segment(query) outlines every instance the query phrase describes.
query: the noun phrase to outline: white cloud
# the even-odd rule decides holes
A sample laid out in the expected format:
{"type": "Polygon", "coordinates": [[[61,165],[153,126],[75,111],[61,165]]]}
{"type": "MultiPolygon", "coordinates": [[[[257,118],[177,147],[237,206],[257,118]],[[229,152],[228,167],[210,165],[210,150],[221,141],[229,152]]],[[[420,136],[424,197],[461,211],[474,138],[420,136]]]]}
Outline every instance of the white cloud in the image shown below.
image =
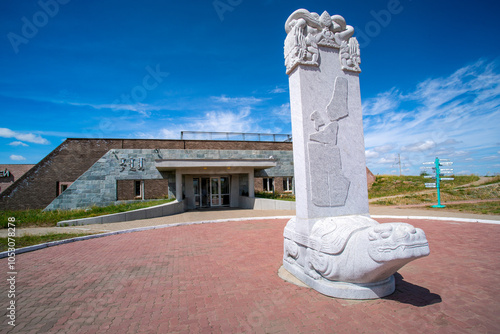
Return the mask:
{"type": "MultiPolygon", "coordinates": [[[[132,131],[136,137],[145,138],[179,139],[181,131],[204,132],[226,132],[249,133],[282,133],[282,127],[288,127],[291,121],[290,110],[290,104],[286,103],[278,106],[263,106],[262,102],[268,100],[251,96],[245,97],[232,97],[225,95],[221,95],[193,101],[189,104],[183,103],[183,108],[179,105],[169,109],[169,112],[175,109],[185,111],[189,109],[189,113],[176,114],[174,118],[164,118],[166,126],[153,124],[148,128],[140,129],[136,127],[132,131]]],[[[207,139],[207,136],[201,137],[194,134],[189,134],[189,139],[207,139]]],[[[211,138],[218,139],[217,135],[213,134],[211,138]]]]}
{"type": "Polygon", "coordinates": [[[116,111],[129,111],[136,112],[141,115],[145,117],[151,117],[151,111],[157,111],[162,110],[168,107],[164,105],[153,105],[141,103],[136,103],[132,104],[122,103],[120,101],[116,101],[116,103],[107,103],[101,104],[97,103],[77,102],[62,101],[58,101],[54,103],[68,104],[73,106],[90,107],[98,110],[105,109],[110,109],[116,111]]]}
{"type": "Polygon", "coordinates": [[[212,97],[216,102],[220,102],[226,104],[239,106],[237,105],[253,105],[259,103],[263,101],[263,99],[252,97],[228,97],[224,95],[222,95],[218,97],[212,97]]]}
{"type": "Polygon", "coordinates": [[[455,139],[451,138],[437,144],[438,146],[447,145],[452,145],[461,144],[462,142],[463,141],[459,141],[455,139]]]}
{"type": "Polygon", "coordinates": [[[379,157],[379,153],[373,150],[365,150],[365,157],[368,159],[378,158],[379,157]]]}
{"type": "Polygon", "coordinates": [[[457,157],[462,156],[469,154],[469,152],[468,151],[458,150],[451,154],[451,156],[457,157]]]}
{"type": "Polygon", "coordinates": [[[494,155],[492,156],[487,156],[482,158],[481,160],[488,161],[495,160],[499,158],[499,156],[494,155]]]}
{"type": "MultiPolygon", "coordinates": [[[[500,124],[500,74],[496,69],[498,61],[490,62],[480,60],[475,63],[461,68],[447,77],[430,78],[418,84],[412,91],[404,93],[395,88],[366,100],[363,104],[365,139],[366,147],[381,153],[394,153],[406,152],[409,163],[416,166],[439,153],[451,157],[455,157],[457,162],[461,159],[470,158],[480,161],[482,155],[500,154],[496,145],[496,152],[492,147],[498,140],[498,124],[500,124]],[[376,148],[387,146],[394,143],[393,148],[383,152],[376,148]]],[[[371,165],[372,169],[377,170],[377,166],[371,165]]],[[[387,168],[381,165],[382,169],[387,168]]]]}
{"type": "MultiPolygon", "coordinates": [[[[203,116],[199,117],[186,119],[171,126],[162,128],[156,133],[151,136],[152,137],[171,139],[178,139],[181,131],[226,132],[249,133],[256,133],[267,132],[260,127],[251,117],[251,110],[249,107],[245,107],[236,112],[230,111],[214,111],[206,112],[203,116]]],[[[203,135],[203,139],[207,139],[207,137],[203,135]]],[[[196,139],[191,136],[189,139],[196,139]]]]}
{"type": "Polygon", "coordinates": [[[426,140],[428,141],[415,143],[407,146],[402,147],[402,151],[417,152],[427,151],[436,147],[436,143],[430,140],[426,140]]]}
{"type": "Polygon", "coordinates": [[[291,122],[291,116],[290,103],[286,103],[276,107],[272,108],[271,110],[270,117],[274,120],[279,120],[279,122],[286,124],[290,124],[291,122]]]}
{"type": "Polygon", "coordinates": [[[273,90],[270,91],[270,93],[277,94],[287,92],[287,89],[285,88],[276,86],[273,90]]]}
{"type": "Polygon", "coordinates": [[[395,163],[395,159],[392,159],[384,157],[380,159],[376,162],[379,164],[393,164],[395,163]]]}
{"type": "Polygon", "coordinates": [[[49,144],[48,140],[38,135],[31,133],[22,133],[10,130],[11,129],[5,128],[0,128],[0,137],[7,138],[14,138],[20,140],[18,141],[23,141],[38,144],[49,144]]]}
{"type": "Polygon", "coordinates": [[[286,103],[284,104],[283,104],[278,107],[272,109],[272,114],[276,116],[285,116],[290,119],[291,115],[290,107],[290,103],[286,103]]]}
{"type": "Polygon", "coordinates": [[[374,148],[374,149],[376,152],[385,153],[389,152],[395,148],[396,147],[392,144],[388,144],[380,146],[374,148]]]}
{"type": "Polygon", "coordinates": [[[389,112],[393,112],[399,106],[400,102],[399,92],[393,87],[390,91],[378,94],[375,98],[370,99],[366,100],[363,104],[363,115],[367,116],[370,115],[380,115],[389,112]]]}
{"type": "Polygon", "coordinates": [[[26,158],[22,156],[18,155],[10,155],[10,159],[14,161],[21,161],[26,160],[26,158]]]}
{"type": "Polygon", "coordinates": [[[19,146],[28,147],[28,145],[20,141],[15,141],[10,143],[7,145],[14,146],[19,146]]]}
{"type": "Polygon", "coordinates": [[[151,115],[152,114],[151,111],[145,110],[144,109],[136,111],[143,116],[147,118],[149,118],[151,115]]]}

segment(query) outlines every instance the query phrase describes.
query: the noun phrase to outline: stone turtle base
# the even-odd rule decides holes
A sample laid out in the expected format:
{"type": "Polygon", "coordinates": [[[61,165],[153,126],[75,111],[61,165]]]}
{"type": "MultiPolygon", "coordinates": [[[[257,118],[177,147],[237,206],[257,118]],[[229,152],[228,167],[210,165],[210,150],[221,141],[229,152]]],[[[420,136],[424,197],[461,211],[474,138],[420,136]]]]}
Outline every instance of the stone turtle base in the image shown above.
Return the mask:
{"type": "Polygon", "coordinates": [[[354,299],[358,300],[367,299],[378,299],[392,294],[395,290],[395,280],[394,275],[380,282],[360,284],[334,281],[330,281],[323,278],[315,279],[305,274],[303,269],[293,265],[284,261],[283,265],[278,272],[278,275],[285,281],[301,286],[307,286],[327,296],[344,299],[354,299]]]}

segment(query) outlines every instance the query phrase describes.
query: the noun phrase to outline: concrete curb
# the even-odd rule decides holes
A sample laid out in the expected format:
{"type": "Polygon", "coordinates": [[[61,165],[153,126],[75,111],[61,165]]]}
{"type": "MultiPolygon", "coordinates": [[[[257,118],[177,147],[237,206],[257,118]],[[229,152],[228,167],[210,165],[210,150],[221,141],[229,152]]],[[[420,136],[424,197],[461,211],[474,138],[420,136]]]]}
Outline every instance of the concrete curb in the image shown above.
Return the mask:
{"type": "Polygon", "coordinates": [[[184,212],[184,205],[183,201],[176,201],[162,204],[154,206],[123,212],[87,218],[81,218],[57,222],[57,227],[72,226],[76,226],[96,224],[114,223],[131,221],[143,219],[148,219],[172,215],[184,212]]]}
{"type": "MultiPolygon", "coordinates": [[[[103,233],[79,237],[35,245],[17,249],[15,251],[16,255],[41,249],[73,242],[87,240],[109,236],[137,232],[164,228],[182,226],[216,223],[235,221],[235,222],[240,221],[265,220],[272,219],[290,219],[295,216],[274,216],[272,217],[255,217],[233,218],[229,218],[216,220],[212,220],[191,222],[185,222],[143,227],[130,229],[103,233]]],[[[464,218],[446,217],[414,216],[401,216],[379,215],[371,215],[370,218],[404,219],[427,220],[452,221],[476,223],[495,224],[500,224],[500,221],[464,218]]],[[[6,251],[0,253],[0,259],[12,256],[12,252],[6,251]]]]}
{"type": "Polygon", "coordinates": [[[471,218],[444,217],[421,216],[401,216],[381,215],[371,215],[371,218],[375,218],[374,219],[378,218],[399,219],[409,219],[432,220],[449,221],[466,222],[475,223],[496,224],[500,224],[500,221],[492,220],[487,220],[471,218]]]}

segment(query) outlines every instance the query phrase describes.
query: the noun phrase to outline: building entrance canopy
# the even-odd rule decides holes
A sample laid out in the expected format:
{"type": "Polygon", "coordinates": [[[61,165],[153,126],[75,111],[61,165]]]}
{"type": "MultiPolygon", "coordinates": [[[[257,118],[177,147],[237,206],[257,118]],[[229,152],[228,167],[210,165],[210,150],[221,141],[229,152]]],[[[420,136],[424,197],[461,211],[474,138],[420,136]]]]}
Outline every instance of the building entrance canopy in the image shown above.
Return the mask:
{"type": "Polygon", "coordinates": [[[167,159],[155,160],[155,166],[160,171],[168,171],[187,168],[191,169],[195,169],[199,168],[203,169],[214,168],[236,168],[238,167],[243,168],[264,169],[274,167],[277,165],[276,160],[270,158],[268,159],[167,159]]]}
{"type": "Polygon", "coordinates": [[[163,159],[155,160],[155,166],[158,171],[162,172],[175,171],[176,187],[176,199],[185,198],[187,208],[219,206],[238,206],[238,197],[242,190],[239,184],[240,175],[246,175],[248,184],[246,191],[249,197],[254,197],[254,171],[274,167],[277,165],[276,160],[271,157],[267,159],[163,159]]]}

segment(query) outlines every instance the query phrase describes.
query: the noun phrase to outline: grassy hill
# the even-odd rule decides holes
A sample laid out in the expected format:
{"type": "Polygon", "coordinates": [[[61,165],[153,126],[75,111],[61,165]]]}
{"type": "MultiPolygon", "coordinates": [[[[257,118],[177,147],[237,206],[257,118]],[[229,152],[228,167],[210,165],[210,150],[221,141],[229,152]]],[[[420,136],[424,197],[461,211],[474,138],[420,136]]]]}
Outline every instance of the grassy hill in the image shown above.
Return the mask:
{"type": "MultiPolygon", "coordinates": [[[[411,194],[416,192],[428,190],[425,186],[425,183],[433,182],[433,180],[425,178],[422,176],[403,176],[382,175],[376,176],[376,180],[369,189],[369,198],[376,198],[407,194],[411,194]]],[[[455,180],[453,181],[443,181],[441,184],[441,189],[451,189],[455,187],[472,183],[481,179],[477,176],[472,175],[468,176],[454,176],[455,180]]]]}
{"type": "MultiPolygon", "coordinates": [[[[474,213],[487,214],[500,214],[500,176],[495,177],[481,178],[475,176],[455,176],[455,181],[443,181],[441,184],[441,202],[446,205],[446,210],[450,210],[474,213]],[[451,204],[460,201],[468,201],[474,203],[469,203],[451,204]]],[[[376,181],[369,190],[370,205],[404,206],[411,205],[431,205],[437,203],[437,192],[435,188],[425,188],[425,183],[432,181],[421,176],[396,176],[383,175],[377,176],[376,181]]]]}

